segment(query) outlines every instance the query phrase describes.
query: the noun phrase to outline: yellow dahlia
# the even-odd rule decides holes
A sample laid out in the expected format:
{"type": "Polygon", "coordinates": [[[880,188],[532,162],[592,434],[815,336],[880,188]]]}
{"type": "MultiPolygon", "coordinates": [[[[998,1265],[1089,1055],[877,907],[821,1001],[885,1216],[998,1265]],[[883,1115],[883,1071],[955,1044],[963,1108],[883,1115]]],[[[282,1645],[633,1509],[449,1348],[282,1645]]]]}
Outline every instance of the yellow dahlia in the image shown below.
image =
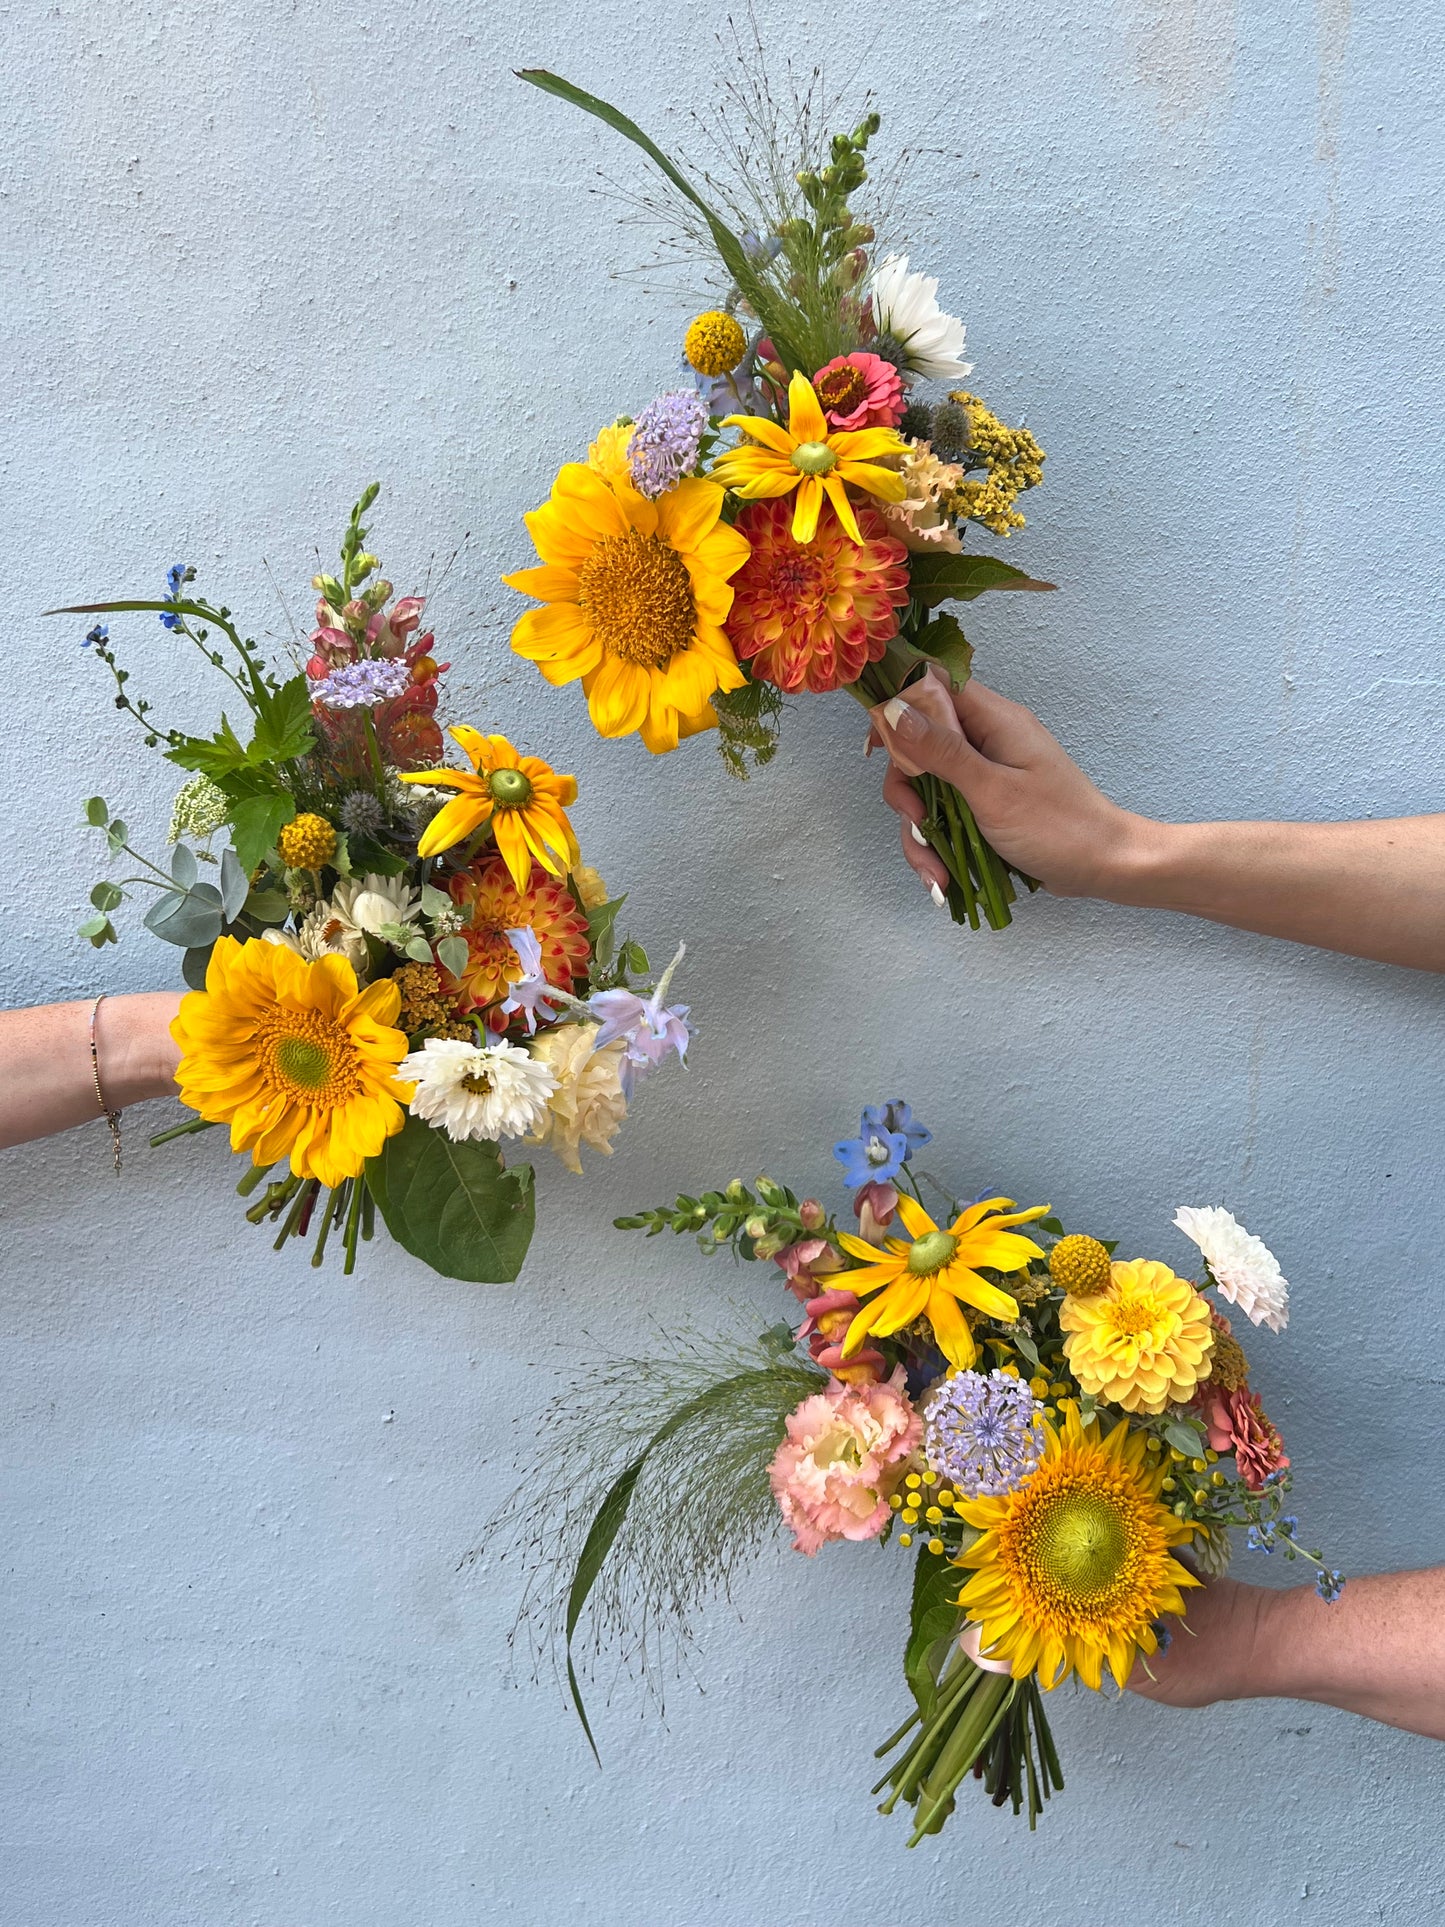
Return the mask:
{"type": "Polygon", "coordinates": [[[956,1367],[971,1367],[978,1351],[961,1307],[967,1305],[989,1317],[1011,1323],[1018,1317],[1016,1300],[980,1274],[980,1267],[1006,1274],[1023,1269],[1043,1252],[1030,1240],[1006,1228],[1047,1215],[1048,1205],[1017,1212],[1006,1198],[987,1199],[965,1209],[947,1230],[939,1228],[916,1200],[900,1194],[896,1211],[910,1235],[908,1239],[887,1238],[882,1249],[848,1233],[839,1234],[838,1241],[849,1254],[864,1261],[863,1267],[841,1275],[849,1290],[870,1301],[854,1316],[843,1345],[844,1360],[856,1353],[870,1333],[883,1338],[925,1317],[941,1350],[956,1367]]]}
{"type": "Polygon", "coordinates": [[[1137,1260],[1112,1263],[1107,1289],[1089,1296],[1066,1295],[1059,1312],[1069,1366],[1083,1391],[1129,1412],[1157,1415],[1170,1404],[1187,1402],[1198,1382],[1208,1377],[1214,1336],[1208,1304],[1192,1286],[1159,1261],[1137,1260]]]}
{"type": "Polygon", "coordinates": [[[545,604],[522,615],[512,631],[512,650],[533,662],[554,686],[581,679],[594,725],[605,738],[637,733],[655,754],[675,748],[680,738],[714,725],[711,697],[745,684],[724,628],[732,603],[731,577],[748,556],[746,539],[720,520],[724,492],[711,481],[688,477],[653,502],[620,482],[610,488],[592,468],[573,463],[561,468],[547,502],[524,518],[543,564],[502,578],[511,586],[545,604]]]}
{"type": "Polygon", "coordinates": [[[1071,1405],[1061,1432],[1047,1424],[1044,1459],[1025,1485],[1007,1494],[958,1503],[958,1515],[981,1535],[955,1562],[971,1571],[958,1602],[981,1629],[980,1646],[987,1656],[1008,1662],[1015,1679],[1035,1672],[1046,1691],[1076,1671],[1091,1688],[1100,1689],[1104,1664],[1122,1688],[1138,1655],[1158,1650],[1153,1624],[1162,1614],[1183,1612],[1182,1590],[1200,1583],[1170,1553],[1194,1532],[1168,1510],[1158,1495],[1167,1466],[1151,1462],[1144,1436],[1121,1421],[1104,1437],[1096,1421],[1084,1427],[1071,1405]]]}
{"type": "Polygon", "coordinates": [[[825,495],[852,541],[861,544],[863,540],[847,490],[850,484],[888,503],[902,502],[907,492],[903,477],[896,470],[879,465],[879,459],[907,454],[907,445],[891,426],[848,431],[831,429],[812,383],[800,372],[793,375],[789,390],[789,422],[786,429],[768,417],[733,415],[723,425],[737,428],[756,445],[732,448],[712,463],[711,478],[747,500],[778,498],[797,490],[792,526],[793,539],[802,545],[813,541],[825,495]]]}
{"type": "Polygon", "coordinates": [[[222,936],[211,953],[204,990],[185,995],[170,1031],[183,1053],[175,1076],[183,1102],[209,1121],[229,1124],[232,1150],[252,1153],[256,1165],[267,1166],[289,1156],[293,1173],[332,1186],[360,1174],[367,1159],[379,1153],[388,1137],[401,1130],[412,1086],[395,1078],[396,1067],[408,1051],[407,1037],[395,1025],[401,1002],[395,983],[383,979],[361,990],[351,963],[333,953],[308,962],[285,946],[222,936]]]}
{"type": "Polygon", "coordinates": [[[400,781],[456,790],[457,795],[432,818],[419,840],[418,855],[425,859],[455,846],[490,824],[495,843],[518,889],[526,888],[534,862],[554,875],[565,875],[581,854],[565,810],[578,796],[575,777],[557,774],[540,758],[520,755],[503,735],[484,736],[465,724],[448,731],[472,762],[472,773],[442,768],[399,773],[400,781]]]}

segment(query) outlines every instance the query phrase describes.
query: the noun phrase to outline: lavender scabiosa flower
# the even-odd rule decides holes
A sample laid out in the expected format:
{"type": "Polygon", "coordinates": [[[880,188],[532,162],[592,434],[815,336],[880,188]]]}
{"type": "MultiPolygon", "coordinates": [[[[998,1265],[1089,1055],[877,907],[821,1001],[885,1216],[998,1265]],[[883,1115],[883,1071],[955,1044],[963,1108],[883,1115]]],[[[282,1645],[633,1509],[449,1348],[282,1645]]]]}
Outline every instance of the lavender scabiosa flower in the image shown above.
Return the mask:
{"type": "Polygon", "coordinates": [[[627,456],[633,484],[647,499],[659,498],[696,467],[701,441],[708,427],[708,409],[695,391],[681,390],[662,395],[642,409],[627,445],[627,456]]]}
{"type": "Polygon", "coordinates": [[[340,665],[324,678],[311,684],[311,697],[327,708],[338,710],[374,706],[398,698],[410,687],[412,680],[411,670],[405,662],[387,659],[364,659],[353,663],[340,665]]]}
{"type": "Polygon", "coordinates": [[[966,1369],[945,1380],[930,1400],[926,1413],[925,1446],[930,1462],[970,1498],[1001,1495],[1017,1490],[1032,1476],[1042,1457],[1045,1441],[1042,1407],[1022,1381],[998,1371],[987,1375],[966,1369]]]}

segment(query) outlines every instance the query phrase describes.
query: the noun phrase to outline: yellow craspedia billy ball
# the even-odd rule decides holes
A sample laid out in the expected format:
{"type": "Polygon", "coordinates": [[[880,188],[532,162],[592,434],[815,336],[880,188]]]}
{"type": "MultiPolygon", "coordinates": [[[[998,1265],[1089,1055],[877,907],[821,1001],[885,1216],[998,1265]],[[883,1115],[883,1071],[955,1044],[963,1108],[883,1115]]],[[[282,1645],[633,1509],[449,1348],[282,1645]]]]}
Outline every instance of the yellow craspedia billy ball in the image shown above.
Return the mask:
{"type": "Polygon", "coordinates": [[[278,837],[278,851],[287,868],[316,870],[328,862],[336,851],[337,835],[331,824],[318,814],[304,811],[282,828],[278,837]]]}
{"type": "Polygon", "coordinates": [[[1076,1296],[1092,1295],[1107,1289],[1111,1280],[1111,1262],[1109,1253],[1103,1243],[1090,1236],[1075,1234],[1064,1237],[1052,1249],[1049,1259],[1050,1272],[1054,1282],[1067,1292],[1076,1296]]]}
{"type": "Polygon", "coordinates": [[[722,311],[712,310],[699,315],[690,325],[685,336],[684,349],[686,359],[695,371],[707,377],[718,377],[731,372],[741,363],[746,352],[746,336],[739,322],[732,316],[722,311]]]}

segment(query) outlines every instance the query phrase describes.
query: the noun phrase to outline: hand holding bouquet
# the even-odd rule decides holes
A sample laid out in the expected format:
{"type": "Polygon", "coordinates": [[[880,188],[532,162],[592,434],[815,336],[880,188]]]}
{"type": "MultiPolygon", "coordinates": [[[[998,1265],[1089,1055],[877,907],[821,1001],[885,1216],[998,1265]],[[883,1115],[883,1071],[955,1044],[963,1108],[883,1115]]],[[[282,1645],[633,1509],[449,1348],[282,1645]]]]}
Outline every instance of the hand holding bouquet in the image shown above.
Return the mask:
{"type": "Polygon", "coordinates": [[[569,816],[578,785],[499,735],[452,726],[464,765],[447,765],[437,713],[442,674],[420,596],[394,597],[364,539],[375,484],[357,502],[341,546],[340,575],[317,575],[317,624],[306,663],[279,677],[221,608],[192,592],[193,569],[172,567],[165,598],[85,605],[86,615],[150,609],[228,679],[252,720],[245,744],[226,715],[209,738],[162,727],[120,666],[104,623],[85,638],[115,679],[115,701],[171,763],[192,774],[174,801],[169,870],[139,854],[103,797],[90,798],[85,816],[138,873],[97,883],[82,934],[98,947],[117,939],[111,913],[137,887],[154,891],[146,927],[183,951],[188,994],[172,1031],[183,1052],[176,1082],[198,1120],[155,1141],[228,1124],[232,1148],[253,1160],[237,1191],[258,1196],[246,1216],[279,1223],[278,1243],[314,1232],[318,1265],[333,1234],[344,1241],[348,1273],[378,1209],[395,1240],[447,1277],[498,1282],[517,1276],[533,1232],[532,1168],[503,1165],[502,1142],[547,1145],[575,1173],[582,1143],[607,1154],[640,1074],[689,1044],[687,1008],[667,1006],[672,967],[653,988],[642,947],[615,935],[621,905],[583,859],[569,816]]]}
{"type": "MultiPolygon", "coordinates": [[[[970,525],[1004,536],[1024,524],[1016,499],[1042,479],[1043,452],[1026,429],[1007,427],[964,383],[964,325],[938,307],[936,281],[878,246],[875,225],[855,210],[879,116],[824,141],[812,102],[801,105],[789,136],[764,92],[730,100],[744,122],[730,145],[736,173],[720,213],[636,125],[612,107],[549,73],[521,76],[624,133],[660,170],[676,196],[682,236],[723,273],[724,305],[698,315],[685,334],[685,364],[693,382],[602,428],[586,455],[561,467],[549,500],[526,518],[540,562],[504,579],[542,605],[519,618],[512,647],[555,685],[581,680],[595,727],[607,738],[637,733],[655,754],[714,726],[734,773],[772,757],[783,695],[844,689],[873,707],[932,673],[957,687],[969,676],[972,649],[946,603],[972,600],[988,590],[1049,588],[991,555],[964,551],[970,525]]],[[[934,776],[919,775],[924,835],[945,866],[955,920],[1006,926],[1018,879],[985,842],[961,793],[934,776]]]]}

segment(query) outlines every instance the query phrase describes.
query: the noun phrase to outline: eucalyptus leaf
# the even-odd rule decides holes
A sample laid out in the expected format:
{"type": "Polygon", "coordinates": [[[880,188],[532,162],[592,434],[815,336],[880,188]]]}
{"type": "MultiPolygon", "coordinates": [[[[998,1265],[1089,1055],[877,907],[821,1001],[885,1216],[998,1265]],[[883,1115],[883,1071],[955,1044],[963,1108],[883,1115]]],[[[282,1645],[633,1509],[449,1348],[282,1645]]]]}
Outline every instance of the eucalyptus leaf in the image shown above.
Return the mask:
{"type": "Polygon", "coordinates": [[[206,975],[213,947],[210,943],[186,949],[182,962],[182,979],[191,990],[204,990],[206,986],[206,975]]]}
{"type": "Polygon", "coordinates": [[[104,880],[95,885],[90,894],[90,902],[100,912],[107,913],[117,908],[124,899],[124,891],[112,881],[104,880]]]}
{"type": "Polygon", "coordinates": [[[109,819],[108,806],[103,798],[96,796],[87,800],[84,810],[86,824],[97,827],[105,827],[109,819]]]}
{"type": "Polygon", "coordinates": [[[101,948],[106,942],[117,942],[117,936],[109,917],[102,915],[96,915],[86,920],[78,929],[77,934],[88,939],[94,948],[101,948]]]}
{"type": "Polygon", "coordinates": [[[197,881],[199,872],[197,859],[193,850],[185,843],[177,843],[172,853],[171,872],[172,878],[178,889],[183,893],[189,890],[197,881]]]}
{"type": "Polygon", "coordinates": [[[213,943],[223,930],[224,916],[220,892],[210,883],[198,883],[183,895],[171,891],[162,895],[143,918],[145,926],[162,940],[186,949],[213,943]]]}
{"type": "Polygon", "coordinates": [[[250,891],[249,876],[231,847],[222,852],[219,885],[226,922],[234,922],[246,906],[250,891]]]}
{"type": "Polygon", "coordinates": [[[460,978],[466,968],[469,958],[469,948],[465,938],[454,934],[440,940],[436,947],[436,955],[443,967],[455,978],[460,978]]]}
{"type": "Polygon", "coordinates": [[[382,1152],[367,1162],[366,1179],[393,1239],[444,1277],[475,1283],[510,1283],[519,1273],[533,1234],[535,1210],[532,1169],[525,1165],[505,1170],[496,1144],[486,1140],[455,1141],[415,1116],[409,1116],[402,1131],[388,1140],[382,1152]]]}
{"type": "Polygon", "coordinates": [[[107,841],[110,854],[114,855],[120,853],[125,846],[128,834],[127,826],[122,819],[116,818],[110,822],[107,828],[107,841]]]}

